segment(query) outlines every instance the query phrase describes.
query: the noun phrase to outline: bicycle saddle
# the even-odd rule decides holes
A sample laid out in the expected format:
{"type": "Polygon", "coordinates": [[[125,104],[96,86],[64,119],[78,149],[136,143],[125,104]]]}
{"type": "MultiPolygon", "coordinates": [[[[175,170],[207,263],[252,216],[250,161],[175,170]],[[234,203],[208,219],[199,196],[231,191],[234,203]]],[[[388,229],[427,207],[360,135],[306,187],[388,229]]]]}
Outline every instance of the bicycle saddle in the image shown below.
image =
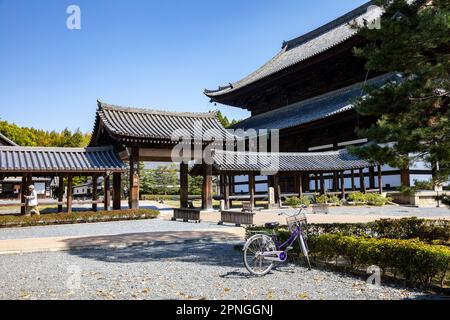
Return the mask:
{"type": "Polygon", "coordinates": [[[278,227],[279,225],[279,223],[277,222],[267,222],[269,223],[265,223],[265,227],[270,229],[274,229],[278,227]]]}

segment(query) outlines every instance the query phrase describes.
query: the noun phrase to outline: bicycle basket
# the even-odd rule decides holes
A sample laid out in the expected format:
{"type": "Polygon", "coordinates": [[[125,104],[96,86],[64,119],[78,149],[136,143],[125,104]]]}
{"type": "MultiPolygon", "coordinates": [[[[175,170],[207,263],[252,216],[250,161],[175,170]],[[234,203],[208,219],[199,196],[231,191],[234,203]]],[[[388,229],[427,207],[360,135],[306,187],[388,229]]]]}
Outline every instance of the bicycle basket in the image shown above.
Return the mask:
{"type": "Polygon", "coordinates": [[[296,214],[292,216],[288,216],[286,219],[287,223],[288,226],[290,231],[293,232],[298,226],[303,227],[307,225],[307,219],[305,211],[302,210],[296,214]]]}

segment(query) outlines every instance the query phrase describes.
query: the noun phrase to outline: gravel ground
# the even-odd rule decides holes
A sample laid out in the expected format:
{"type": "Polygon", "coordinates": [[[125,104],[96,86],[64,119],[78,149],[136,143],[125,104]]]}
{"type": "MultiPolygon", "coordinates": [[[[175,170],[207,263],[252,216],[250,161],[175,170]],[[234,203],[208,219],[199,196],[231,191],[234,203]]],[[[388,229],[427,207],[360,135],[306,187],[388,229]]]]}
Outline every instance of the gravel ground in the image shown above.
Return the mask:
{"type": "Polygon", "coordinates": [[[309,271],[299,266],[283,267],[262,278],[257,278],[249,276],[242,264],[242,253],[234,249],[235,243],[224,243],[204,240],[175,243],[164,243],[150,247],[136,246],[124,248],[96,249],[62,252],[35,253],[19,255],[8,255],[0,257],[0,299],[420,299],[437,298],[420,292],[387,286],[371,288],[364,281],[357,278],[322,270],[309,271]],[[77,272],[81,275],[78,282],[77,272]]]}
{"type": "Polygon", "coordinates": [[[96,223],[59,225],[16,228],[6,228],[0,229],[0,240],[49,237],[82,236],[110,235],[121,234],[172,231],[189,231],[201,229],[211,229],[228,228],[228,226],[220,226],[214,223],[190,223],[176,222],[159,219],[152,219],[150,220],[140,220],[96,223]]]}

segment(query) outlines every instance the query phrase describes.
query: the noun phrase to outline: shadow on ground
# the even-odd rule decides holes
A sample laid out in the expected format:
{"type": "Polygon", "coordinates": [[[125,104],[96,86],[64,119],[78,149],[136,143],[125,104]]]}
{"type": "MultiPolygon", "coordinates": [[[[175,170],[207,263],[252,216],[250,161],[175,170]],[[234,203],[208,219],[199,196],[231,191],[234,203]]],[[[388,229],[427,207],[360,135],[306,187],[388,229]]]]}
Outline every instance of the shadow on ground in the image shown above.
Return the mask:
{"type": "Polygon", "coordinates": [[[242,254],[234,249],[235,244],[242,240],[235,236],[222,232],[211,231],[207,232],[190,231],[186,232],[131,234],[116,236],[110,236],[88,237],[65,240],[71,255],[75,255],[83,258],[106,262],[117,263],[137,263],[135,262],[169,261],[194,262],[199,264],[210,265],[240,267],[242,264],[242,254]]]}

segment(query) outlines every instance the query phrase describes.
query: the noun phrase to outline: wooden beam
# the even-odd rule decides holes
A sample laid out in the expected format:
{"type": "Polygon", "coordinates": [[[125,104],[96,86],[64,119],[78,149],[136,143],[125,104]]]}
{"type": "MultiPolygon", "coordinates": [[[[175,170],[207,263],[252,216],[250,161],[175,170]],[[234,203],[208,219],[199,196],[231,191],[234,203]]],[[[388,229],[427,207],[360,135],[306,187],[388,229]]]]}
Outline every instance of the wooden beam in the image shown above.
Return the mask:
{"type": "Polygon", "coordinates": [[[210,210],[213,208],[212,201],[212,166],[213,165],[204,163],[203,166],[203,178],[202,199],[202,209],[205,210],[210,210]]]}
{"type": "Polygon", "coordinates": [[[129,176],[130,180],[129,195],[129,205],[130,209],[139,209],[139,186],[140,182],[139,171],[139,148],[135,147],[131,147],[130,162],[129,160],[130,167],[130,171],[129,176]]]}
{"type": "MultiPolygon", "coordinates": [[[[64,177],[63,175],[59,175],[58,192],[58,202],[61,203],[63,202],[64,191],[64,177]]],[[[63,206],[64,205],[60,204],[58,206],[57,212],[60,213],[63,211],[63,206]]]]}
{"type": "Polygon", "coordinates": [[[250,206],[251,211],[253,211],[255,207],[255,175],[253,174],[249,174],[249,185],[250,203],[251,208],[250,206]]]}
{"type": "Polygon", "coordinates": [[[120,172],[117,172],[113,173],[113,210],[120,210],[121,208],[121,180],[122,176],[120,172]]]}
{"type": "Polygon", "coordinates": [[[181,163],[180,164],[180,208],[188,208],[188,192],[189,194],[188,187],[188,164],[183,162],[181,163]]]}
{"type": "Polygon", "coordinates": [[[226,209],[230,209],[230,186],[231,176],[227,174],[225,174],[223,175],[224,181],[224,195],[225,207],[226,209]]]}
{"type": "Polygon", "coordinates": [[[341,173],[340,179],[341,177],[341,192],[342,200],[345,200],[345,173],[343,170],[341,173]]]}
{"type": "Polygon", "coordinates": [[[70,214],[72,213],[73,195],[73,188],[72,190],[73,184],[73,178],[71,174],[69,174],[67,178],[67,213],[70,214]]]}
{"type": "Polygon", "coordinates": [[[363,169],[361,169],[359,170],[360,180],[360,191],[364,193],[366,193],[366,189],[365,180],[363,169]]]}
{"type": "MultiPolygon", "coordinates": [[[[97,188],[98,182],[98,177],[99,176],[96,175],[92,176],[92,182],[93,186],[92,191],[92,199],[93,201],[97,201],[98,199],[98,192],[97,188]]],[[[92,205],[92,209],[95,213],[96,212],[98,208],[97,207],[97,203],[93,202],[92,205]]]]}
{"type": "Polygon", "coordinates": [[[109,210],[110,202],[110,179],[109,175],[105,175],[104,178],[104,200],[103,202],[104,206],[104,210],[107,211],[109,210]]]}

